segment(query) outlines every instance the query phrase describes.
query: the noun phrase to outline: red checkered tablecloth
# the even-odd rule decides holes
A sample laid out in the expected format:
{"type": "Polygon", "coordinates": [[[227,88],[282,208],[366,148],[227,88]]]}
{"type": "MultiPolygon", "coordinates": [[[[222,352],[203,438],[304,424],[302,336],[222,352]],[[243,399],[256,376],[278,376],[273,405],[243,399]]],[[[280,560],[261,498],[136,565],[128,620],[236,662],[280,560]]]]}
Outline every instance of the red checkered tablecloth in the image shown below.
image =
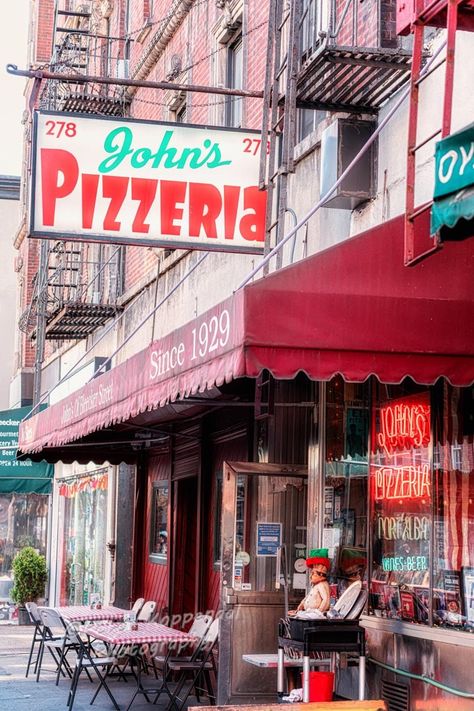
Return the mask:
{"type": "Polygon", "coordinates": [[[102,620],[107,621],[122,621],[125,612],[128,611],[112,606],[105,606],[98,609],[92,608],[88,606],[64,606],[55,608],[62,617],[72,623],[90,621],[98,621],[102,620]]]}
{"type": "Polygon", "coordinates": [[[126,629],[124,623],[107,623],[91,625],[87,629],[87,635],[101,640],[111,645],[128,645],[152,643],[192,642],[195,638],[181,631],[173,629],[161,624],[152,622],[138,622],[138,630],[132,630],[126,629]]]}

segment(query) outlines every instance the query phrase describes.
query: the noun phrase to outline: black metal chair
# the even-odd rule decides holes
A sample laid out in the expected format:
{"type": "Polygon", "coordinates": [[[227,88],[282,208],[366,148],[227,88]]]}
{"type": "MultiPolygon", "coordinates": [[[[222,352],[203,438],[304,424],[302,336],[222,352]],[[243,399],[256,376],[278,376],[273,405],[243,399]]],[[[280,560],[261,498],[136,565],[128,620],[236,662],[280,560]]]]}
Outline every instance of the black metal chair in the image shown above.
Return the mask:
{"type": "Polygon", "coordinates": [[[179,657],[168,660],[168,668],[170,672],[178,672],[179,674],[168,709],[175,707],[178,711],[182,710],[189,696],[194,691],[198,702],[202,691],[208,695],[211,705],[215,705],[216,699],[212,679],[217,677],[217,668],[215,658],[215,648],[218,642],[219,620],[215,619],[210,626],[201,643],[197,648],[194,655],[189,659],[179,657]],[[198,686],[203,680],[205,687],[198,686]],[[181,699],[180,695],[184,690],[184,694],[181,699]],[[185,688],[187,681],[190,685],[185,688]]]}
{"type": "Polygon", "coordinates": [[[85,671],[91,680],[90,671],[93,671],[99,681],[99,685],[95,692],[90,704],[94,702],[101,689],[104,688],[114,707],[117,711],[121,711],[105,679],[108,670],[118,662],[115,656],[97,657],[92,654],[90,646],[85,643],[76,629],[71,623],[65,621],[65,631],[70,644],[74,645],[77,653],[74,670],[72,677],[67,704],[69,711],[72,711],[79,681],[82,672],[85,671]]]}
{"type": "MultiPolygon", "coordinates": [[[[160,686],[156,688],[147,688],[143,686],[141,679],[141,672],[142,668],[146,669],[146,663],[143,659],[136,657],[130,658],[130,662],[136,666],[137,672],[137,689],[131,699],[126,711],[129,710],[135,698],[139,694],[143,694],[148,703],[151,696],[155,697],[153,702],[154,704],[162,693],[166,693],[172,703],[173,697],[173,693],[169,687],[170,679],[169,661],[178,657],[173,657],[177,650],[171,645],[168,645],[168,652],[164,655],[151,654],[150,657],[156,678],[161,680],[160,686]]],[[[212,616],[200,614],[196,616],[188,634],[195,638],[196,642],[192,644],[193,650],[191,654],[180,659],[191,661],[195,658],[212,623],[212,616]]]]}

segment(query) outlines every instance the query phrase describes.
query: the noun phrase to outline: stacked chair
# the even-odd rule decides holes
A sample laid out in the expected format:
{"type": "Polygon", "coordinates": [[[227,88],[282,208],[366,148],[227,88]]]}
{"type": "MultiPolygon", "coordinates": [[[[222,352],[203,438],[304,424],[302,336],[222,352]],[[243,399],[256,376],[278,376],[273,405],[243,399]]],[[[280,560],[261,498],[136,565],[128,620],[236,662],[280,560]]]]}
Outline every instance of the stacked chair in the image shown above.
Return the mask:
{"type": "Polygon", "coordinates": [[[136,696],[140,693],[144,695],[148,703],[151,697],[155,695],[154,704],[162,693],[166,693],[170,700],[170,705],[174,705],[173,694],[169,686],[171,673],[169,666],[169,662],[173,659],[178,659],[191,662],[195,659],[206,635],[210,628],[212,621],[212,615],[197,615],[188,633],[197,640],[193,651],[190,655],[178,658],[172,656],[174,650],[170,650],[166,655],[160,656],[155,655],[151,657],[151,662],[157,679],[161,679],[161,685],[157,688],[147,688],[143,687],[140,681],[126,711],[130,709],[136,696]]]}
{"type": "Polygon", "coordinates": [[[170,672],[178,673],[176,685],[172,695],[172,701],[170,705],[178,711],[182,710],[188,698],[193,692],[199,702],[202,690],[208,695],[211,705],[215,705],[215,693],[213,683],[217,676],[217,668],[215,658],[215,649],[218,641],[219,619],[214,620],[190,659],[182,658],[170,658],[167,665],[170,672]],[[205,688],[199,686],[204,681],[205,688]],[[185,683],[189,684],[187,688],[185,683]]]}

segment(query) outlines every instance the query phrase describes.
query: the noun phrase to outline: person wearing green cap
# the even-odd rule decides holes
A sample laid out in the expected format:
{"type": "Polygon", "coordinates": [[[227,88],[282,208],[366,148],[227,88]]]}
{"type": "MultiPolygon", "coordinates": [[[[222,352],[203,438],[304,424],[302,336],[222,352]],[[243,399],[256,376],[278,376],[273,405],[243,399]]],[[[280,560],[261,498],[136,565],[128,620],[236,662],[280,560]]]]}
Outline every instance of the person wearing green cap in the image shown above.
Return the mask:
{"type": "Polygon", "coordinates": [[[330,562],[327,549],[313,549],[306,560],[306,564],[310,571],[311,590],[309,592],[294,611],[289,611],[288,615],[293,615],[302,610],[306,611],[317,610],[323,613],[328,611],[330,606],[330,589],[327,577],[330,566],[330,562]]]}

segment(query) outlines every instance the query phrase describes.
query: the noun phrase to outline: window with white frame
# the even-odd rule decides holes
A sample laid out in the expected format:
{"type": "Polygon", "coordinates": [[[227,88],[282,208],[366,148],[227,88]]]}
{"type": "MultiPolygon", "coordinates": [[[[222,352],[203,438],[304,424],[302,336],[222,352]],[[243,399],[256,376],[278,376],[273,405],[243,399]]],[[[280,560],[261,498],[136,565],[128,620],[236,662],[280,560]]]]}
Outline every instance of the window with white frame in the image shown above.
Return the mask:
{"type": "MultiPolygon", "coordinates": [[[[241,32],[228,44],[227,57],[227,79],[226,83],[228,88],[239,89],[243,89],[243,45],[241,32]]],[[[226,99],[225,124],[230,127],[238,128],[242,126],[242,97],[228,96],[226,99]]]]}
{"type": "Polygon", "coordinates": [[[169,491],[168,482],[161,481],[153,484],[152,490],[151,511],[151,525],[150,532],[149,553],[150,561],[165,564],[168,559],[168,513],[169,491]]]}

